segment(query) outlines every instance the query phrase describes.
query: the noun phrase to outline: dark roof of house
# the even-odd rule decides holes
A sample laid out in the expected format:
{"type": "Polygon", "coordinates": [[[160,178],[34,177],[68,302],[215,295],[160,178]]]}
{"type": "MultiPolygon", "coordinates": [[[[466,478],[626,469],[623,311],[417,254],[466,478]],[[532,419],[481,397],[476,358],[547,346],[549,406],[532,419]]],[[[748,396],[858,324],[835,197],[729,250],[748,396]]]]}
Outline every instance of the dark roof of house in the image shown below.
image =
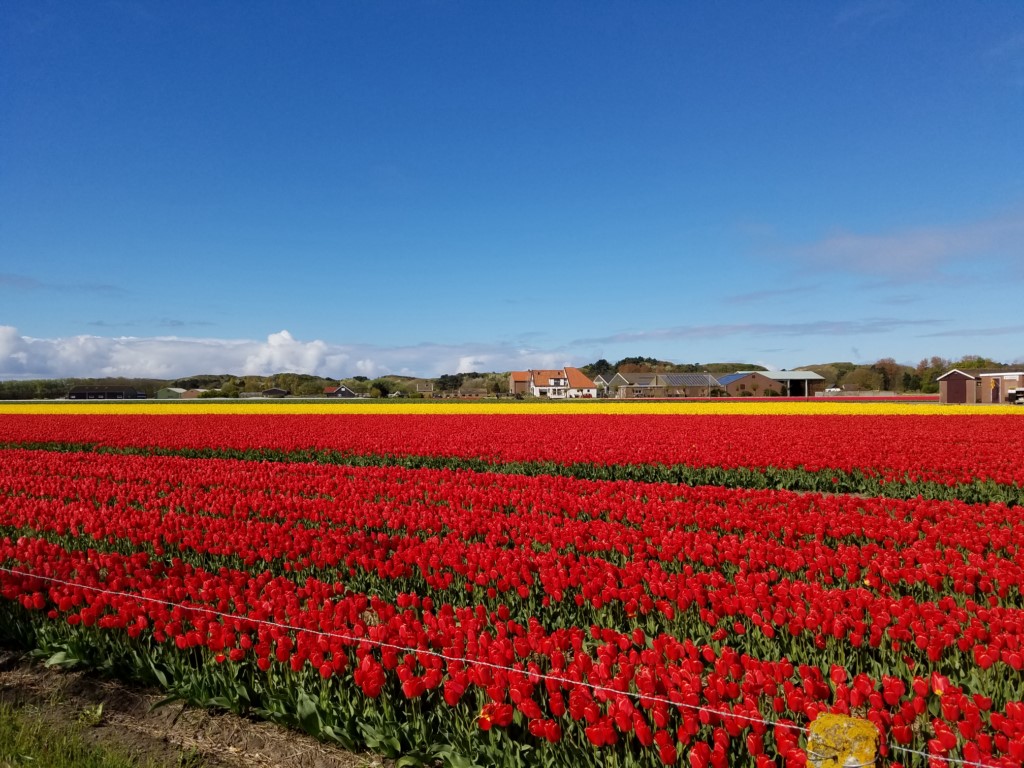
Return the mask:
{"type": "Polygon", "coordinates": [[[710,374],[702,373],[669,373],[660,375],[667,386],[676,387],[712,387],[719,386],[719,382],[715,377],[710,374]]]}
{"type": "Polygon", "coordinates": [[[622,377],[630,386],[656,386],[657,380],[657,374],[653,373],[648,373],[626,372],[628,373],[619,372],[618,376],[622,377]]]}
{"type": "Polygon", "coordinates": [[[93,394],[110,393],[130,393],[134,395],[139,392],[134,387],[113,385],[75,385],[68,392],[75,394],[84,394],[89,393],[93,394]]]}
{"type": "Polygon", "coordinates": [[[324,394],[330,396],[355,396],[354,392],[344,385],[337,386],[329,387],[324,388],[324,394]]]}

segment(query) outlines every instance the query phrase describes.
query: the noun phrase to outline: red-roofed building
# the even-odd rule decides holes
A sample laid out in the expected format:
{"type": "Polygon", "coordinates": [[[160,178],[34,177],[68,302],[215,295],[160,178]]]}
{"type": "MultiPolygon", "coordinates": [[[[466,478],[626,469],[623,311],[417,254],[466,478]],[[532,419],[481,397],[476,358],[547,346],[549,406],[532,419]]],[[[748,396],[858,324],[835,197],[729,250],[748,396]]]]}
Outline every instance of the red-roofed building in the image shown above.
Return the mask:
{"type": "Polygon", "coordinates": [[[568,387],[568,380],[563,370],[531,370],[530,389],[530,394],[536,397],[544,397],[560,399],[565,398],[568,387]]]}
{"type": "Polygon", "coordinates": [[[530,371],[512,371],[509,375],[509,393],[513,395],[524,395],[529,393],[530,381],[530,371]]]}
{"type": "Polygon", "coordinates": [[[577,368],[569,367],[565,367],[565,371],[568,381],[569,389],[567,397],[574,398],[597,398],[597,387],[594,381],[577,368]]]}
{"type": "Polygon", "coordinates": [[[576,368],[568,367],[562,369],[548,369],[510,372],[509,387],[510,394],[528,394],[538,397],[558,399],[597,398],[597,388],[592,380],[576,368]]]}

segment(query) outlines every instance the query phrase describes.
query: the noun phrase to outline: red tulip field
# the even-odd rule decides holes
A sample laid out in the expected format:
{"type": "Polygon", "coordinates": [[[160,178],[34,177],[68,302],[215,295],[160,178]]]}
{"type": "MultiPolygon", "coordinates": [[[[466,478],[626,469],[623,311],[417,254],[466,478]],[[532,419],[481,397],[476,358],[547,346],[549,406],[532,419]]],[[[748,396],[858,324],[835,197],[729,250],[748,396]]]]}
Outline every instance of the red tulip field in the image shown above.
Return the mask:
{"type": "Polygon", "coordinates": [[[824,712],[869,720],[879,732],[881,765],[1019,767],[1024,759],[1024,419],[1014,415],[577,415],[567,414],[185,415],[0,413],[0,641],[62,664],[75,664],[161,687],[169,697],[278,721],[355,750],[368,749],[408,765],[495,766],[805,766],[809,725],[824,712]]]}

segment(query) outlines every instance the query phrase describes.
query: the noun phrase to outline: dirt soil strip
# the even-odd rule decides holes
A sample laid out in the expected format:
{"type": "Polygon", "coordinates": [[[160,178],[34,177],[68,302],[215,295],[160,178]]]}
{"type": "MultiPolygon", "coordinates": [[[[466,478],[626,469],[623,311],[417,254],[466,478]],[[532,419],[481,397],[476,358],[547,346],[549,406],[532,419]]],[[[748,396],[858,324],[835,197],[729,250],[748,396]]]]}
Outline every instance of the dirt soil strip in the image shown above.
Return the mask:
{"type": "Polygon", "coordinates": [[[52,669],[26,660],[22,654],[0,649],[0,700],[59,727],[78,722],[102,704],[102,716],[96,725],[81,728],[82,738],[107,745],[144,760],[151,759],[160,764],[179,766],[186,754],[190,763],[215,768],[386,768],[393,763],[377,756],[353,754],[274,724],[246,719],[229,713],[216,713],[174,703],[153,711],[152,706],[166,697],[158,691],[100,678],[85,672],[52,669]]]}

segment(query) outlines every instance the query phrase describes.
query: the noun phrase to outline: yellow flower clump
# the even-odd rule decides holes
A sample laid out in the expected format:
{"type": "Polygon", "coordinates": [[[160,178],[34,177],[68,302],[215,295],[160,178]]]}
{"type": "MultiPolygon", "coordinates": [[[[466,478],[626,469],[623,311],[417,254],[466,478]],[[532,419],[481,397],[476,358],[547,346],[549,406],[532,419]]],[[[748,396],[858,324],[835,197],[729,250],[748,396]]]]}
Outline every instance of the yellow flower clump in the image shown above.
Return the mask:
{"type": "Polygon", "coordinates": [[[0,404],[0,415],[9,414],[128,414],[151,415],[198,414],[453,414],[637,414],[646,415],[975,415],[1024,414],[1024,408],[1011,406],[943,405],[937,403],[789,400],[757,401],[725,399],[710,401],[639,401],[599,400],[536,402],[511,401],[463,402],[439,401],[368,402],[364,401],[218,401],[214,400],[166,401],[9,402],[0,404]]]}

